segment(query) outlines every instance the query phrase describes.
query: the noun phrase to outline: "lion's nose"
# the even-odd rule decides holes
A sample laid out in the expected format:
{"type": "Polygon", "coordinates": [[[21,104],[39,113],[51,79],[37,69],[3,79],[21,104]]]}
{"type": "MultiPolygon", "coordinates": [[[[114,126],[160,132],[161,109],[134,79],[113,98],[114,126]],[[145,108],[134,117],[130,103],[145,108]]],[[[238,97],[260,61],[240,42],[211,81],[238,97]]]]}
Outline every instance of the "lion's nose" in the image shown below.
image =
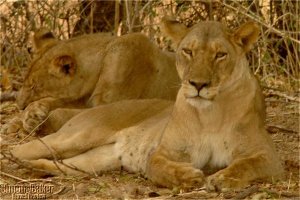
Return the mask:
{"type": "Polygon", "coordinates": [[[196,88],[198,92],[202,90],[203,88],[209,86],[210,84],[210,82],[208,81],[199,81],[189,80],[189,84],[195,87],[196,88]]]}

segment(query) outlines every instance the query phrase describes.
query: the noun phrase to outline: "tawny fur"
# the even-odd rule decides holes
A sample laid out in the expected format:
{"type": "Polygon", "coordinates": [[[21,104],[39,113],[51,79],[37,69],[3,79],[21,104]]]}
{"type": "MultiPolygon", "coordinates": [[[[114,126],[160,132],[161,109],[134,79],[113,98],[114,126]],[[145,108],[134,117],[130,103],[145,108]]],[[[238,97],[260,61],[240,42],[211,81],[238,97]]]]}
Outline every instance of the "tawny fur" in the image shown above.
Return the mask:
{"type": "MultiPolygon", "coordinates": [[[[143,99],[158,98],[170,100],[175,100],[180,83],[175,66],[175,57],[174,53],[164,52],[157,47],[145,36],[139,33],[130,34],[119,37],[115,37],[105,33],[87,35],[78,37],[64,41],[60,41],[54,38],[53,34],[42,29],[35,34],[34,40],[35,48],[33,61],[32,61],[22,87],[17,98],[17,103],[21,109],[26,108],[24,113],[21,117],[22,123],[15,123],[16,125],[23,124],[23,128],[29,133],[48,117],[53,118],[49,113],[56,108],[87,108],[126,99],[143,99]]],[[[42,125],[44,133],[48,125],[54,130],[60,125],[50,123],[51,119],[42,125]]],[[[70,118],[65,117],[64,122],[70,118]]]]}
{"type": "MultiPolygon", "coordinates": [[[[208,189],[215,190],[226,188],[236,188],[245,186],[252,181],[260,179],[275,179],[281,176],[283,171],[280,161],[277,156],[271,140],[264,128],[265,113],[262,94],[258,83],[249,68],[245,53],[258,37],[258,27],[253,23],[247,23],[232,33],[219,23],[215,22],[201,22],[188,30],[176,22],[171,23],[165,23],[168,28],[169,35],[177,41],[177,68],[182,81],[182,85],[178,93],[175,104],[171,102],[162,100],[129,100],[101,106],[87,110],[74,117],[57,132],[47,136],[42,139],[47,146],[37,140],[15,147],[12,152],[14,156],[28,161],[35,167],[47,170],[54,174],[61,173],[51,161],[52,153],[48,151],[48,147],[59,156],[65,164],[76,167],[82,170],[92,173],[121,168],[121,166],[130,171],[142,173],[158,185],[170,187],[181,185],[185,187],[206,185],[208,189]],[[205,169],[220,169],[207,177],[205,169]],[[239,41],[249,41],[244,44],[239,41]],[[182,30],[178,32],[178,25],[182,30]]],[[[80,175],[80,172],[59,164],[60,168],[68,174],[80,175]]]]}

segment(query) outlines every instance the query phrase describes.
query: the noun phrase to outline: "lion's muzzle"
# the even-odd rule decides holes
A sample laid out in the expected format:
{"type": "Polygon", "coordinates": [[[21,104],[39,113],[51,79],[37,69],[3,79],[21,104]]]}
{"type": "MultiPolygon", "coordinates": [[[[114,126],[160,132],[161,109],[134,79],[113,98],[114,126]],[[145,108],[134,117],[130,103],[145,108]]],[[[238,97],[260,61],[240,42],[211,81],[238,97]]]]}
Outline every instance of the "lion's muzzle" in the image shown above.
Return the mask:
{"type": "Polygon", "coordinates": [[[219,90],[215,87],[211,87],[211,82],[207,80],[198,81],[192,80],[188,80],[186,83],[184,88],[185,92],[185,97],[188,98],[196,98],[208,100],[213,100],[213,99],[216,95],[218,91],[219,90]]]}
{"type": "Polygon", "coordinates": [[[189,82],[188,80],[189,84],[193,86],[198,92],[198,93],[204,88],[209,86],[210,85],[210,81],[199,81],[189,80],[189,82]]]}

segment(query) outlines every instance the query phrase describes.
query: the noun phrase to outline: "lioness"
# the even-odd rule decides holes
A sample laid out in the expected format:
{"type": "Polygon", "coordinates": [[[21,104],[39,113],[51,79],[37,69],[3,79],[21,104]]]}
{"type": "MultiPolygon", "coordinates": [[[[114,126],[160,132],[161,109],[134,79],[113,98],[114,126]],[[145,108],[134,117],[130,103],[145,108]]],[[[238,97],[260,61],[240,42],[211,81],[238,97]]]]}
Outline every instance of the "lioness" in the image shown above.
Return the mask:
{"type": "Polygon", "coordinates": [[[283,169],[274,149],[272,142],[264,128],[265,113],[262,95],[260,88],[248,65],[245,54],[257,40],[259,33],[258,27],[253,22],[248,22],[232,33],[218,22],[201,22],[190,29],[175,21],[166,18],[163,22],[165,32],[178,44],[176,57],[178,72],[182,82],[175,104],[171,102],[162,100],[129,100],[101,106],[84,111],[70,120],[58,131],[39,140],[35,140],[14,148],[12,154],[22,160],[27,160],[35,167],[57,174],[63,171],[68,174],[78,174],[83,173],[67,166],[71,166],[91,173],[114,169],[122,167],[133,172],[140,172],[159,185],[170,187],[177,185],[190,186],[200,186],[206,182],[207,188],[213,190],[242,187],[254,180],[276,178],[281,176],[283,169]],[[209,176],[205,181],[205,169],[222,169],[209,176]],[[51,159],[55,155],[60,158],[64,164],[56,162],[59,170],[51,159]]]}
{"type": "MultiPolygon", "coordinates": [[[[174,53],[164,52],[157,47],[145,36],[139,33],[131,34],[119,37],[114,37],[108,34],[97,34],[85,35],[64,41],[60,41],[55,38],[52,33],[43,29],[35,34],[33,42],[35,47],[35,55],[21,89],[17,98],[17,104],[22,109],[26,107],[22,121],[23,126],[26,131],[30,132],[48,116],[49,112],[57,108],[65,108],[69,107],[78,108],[84,108],[91,107],[124,99],[139,99],[160,98],[164,99],[175,100],[180,81],[175,66],[175,57],[174,53]]],[[[79,112],[79,110],[68,110],[68,114],[60,115],[61,110],[56,110],[49,120],[50,125],[52,118],[60,118],[55,120],[61,125],[75,113],[79,112]]]]}

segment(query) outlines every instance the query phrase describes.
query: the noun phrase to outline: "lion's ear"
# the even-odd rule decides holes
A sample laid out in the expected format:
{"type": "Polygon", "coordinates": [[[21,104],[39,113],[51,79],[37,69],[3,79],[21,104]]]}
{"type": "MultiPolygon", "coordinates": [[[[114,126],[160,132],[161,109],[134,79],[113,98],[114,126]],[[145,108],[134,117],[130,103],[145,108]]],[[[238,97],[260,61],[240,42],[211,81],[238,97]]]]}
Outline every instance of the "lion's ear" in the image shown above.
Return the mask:
{"type": "Polygon", "coordinates": [[[48,30],[44,28],[42,28],[38,30],[34,33],[33,40],[34,50],[35,52],[49,45],[50,45],[54,44],[57,40],[53,34],[53,33],[48,30]]]}
{"type": "Polygon", "coordinates": [[[249,51],[252,47],[252,46],[257,40],[259,36],[259,28],[257,24],[253,22],[248,22],[244,24],[239,28],[235,31],[234,35],[234,39],[238,45],[239,44],[246,52],[249,51]]]}
{"type": "Polygon", "coordinates": [[[183,38],[187,33],[188,32],[188,28],[184,25],[174,19],[174,18],[166,16],[164,18],[163,16],[161,23],[160,28],[163,33],[164,34],[172,39],[173,42],[178,46],[178,45],[183,38]]]}
{"type": "Polygon", "coordinates": [[[68,76],[70,77],[74,75],[76,70],[76,65],[75,61],[72,56],[66,55],[62,55],[64,56],[60,56],[54,59],[52,64],[50,68],[49,69],[49,73],[58,77],[68,76]]]}

